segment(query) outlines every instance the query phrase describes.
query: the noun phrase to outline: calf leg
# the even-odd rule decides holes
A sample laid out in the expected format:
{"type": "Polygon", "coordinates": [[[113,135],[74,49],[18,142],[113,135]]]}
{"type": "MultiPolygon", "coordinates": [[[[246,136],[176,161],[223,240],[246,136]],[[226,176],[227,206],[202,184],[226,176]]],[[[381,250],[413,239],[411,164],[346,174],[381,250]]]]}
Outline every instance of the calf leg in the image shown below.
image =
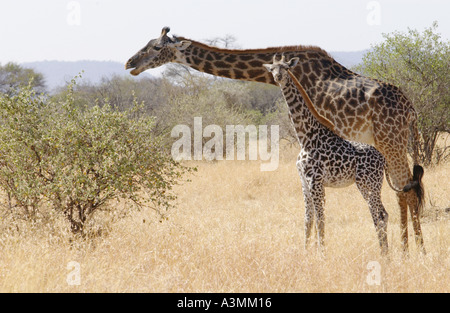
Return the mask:
{"type": "Polygon", "coordinates": [[[322,181],[316,178],[308,177],[301,172],[302,185],[305,203],[305,249],[309,246],[310,239],[314,218],[314,214],[316,218],[316,224],[319,247],[319,249],[323,250],[324,238],[324,216],[323,212],[324,196],[324,189],[322,181]]]}
{"type": "Polygon", "coordinates": [[[314,208],[311,196],[309,185],[307,181],[299,169],[300,179],[301,177],[303,195],[304,199],[305,209],[305,250],[309,247],[312,228],[314,220],[314,208]]]}
{"type": "Polygon", "coordinates": [[[306,194],[304,190],[305,212],[305,248],[308,248],[310,243],[311,234],[314,220],[314,209],[312,200],[310,194],[306,194]]]}
{"type": "Polygon", "coordinates": [[[324,205],[324,188],[322,182],[314,182],[311,187],[311,196],[314,208],[315,217],[316,217],[317,232],[318,238],[319,248],[323,253],[324,242],[325,228],[324,205]]]}
{"type": "Polygon", "coordinates": [[[385,209],[381,201],[380,197],[369,200],[369,206],[372,216],[378,237],[380,245],[382,255],[386,255],[388,252],[387,226],[388,220],[388,214],[385,209]]]}
{"type": "Polygon", "coordinates": [[[384,174],[383,169],[385,164],[371,164],[375,167],[360,166],[362,167],[357,170],[356,183],[358,189],[368,204],[369,208],[375,227],[377,233],[382,254],[385,255],[388,253],[387,226],[388,220],[388,215],[381,201],[381,192],[382,182],[384,174]]]}
{"type": "Polygon", "coordinates": [[[367,201],[369,208],[374,224],[377,233],[382,254],[385,255],[388,253],[387,226],[388,220],[388,214],[385,209],[381,201],[380,193],[375,191],[371,191],[363,190],[358,186],[358,188],[366,201],[367,201]]]}

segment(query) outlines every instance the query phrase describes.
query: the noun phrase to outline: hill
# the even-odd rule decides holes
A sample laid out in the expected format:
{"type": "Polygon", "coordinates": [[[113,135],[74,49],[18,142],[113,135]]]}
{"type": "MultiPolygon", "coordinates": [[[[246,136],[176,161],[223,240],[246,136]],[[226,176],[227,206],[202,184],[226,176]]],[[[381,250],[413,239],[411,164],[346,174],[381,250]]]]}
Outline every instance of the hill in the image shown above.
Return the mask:
{"type": "MultiPolygon", "coordinates": [[[[42,73],[45,78],[47,89],[50,91],[57,87],[63,86],[78,74],[83,71],[82,76],[83,81],[95,84],[99,83],[103,77],[110,77],[115,75],[132,77],[125,69],[123,64],[119,62],[109,61],[100,61],[85,60],[81,61],[43,61],[23,63],[21,65],[28,68],[32,68],[38,72],[42,73]]],[[[151,76],[150,74],[146,73],[143,75],[151,76]]]]}

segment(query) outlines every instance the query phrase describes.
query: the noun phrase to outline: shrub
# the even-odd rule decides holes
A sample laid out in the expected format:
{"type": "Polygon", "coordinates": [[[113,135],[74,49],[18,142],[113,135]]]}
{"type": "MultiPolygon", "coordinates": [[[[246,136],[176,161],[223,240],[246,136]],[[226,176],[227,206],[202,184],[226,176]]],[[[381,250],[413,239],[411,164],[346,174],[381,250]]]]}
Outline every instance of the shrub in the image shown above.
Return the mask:
{"type": "Polygon", "coordinates": [[[66,215],[73,232],[82,232],[85,224],[90,215],[113,199],[122,198],[131,200],[140,206],[148,206],[161,213],[171,207],[171,201],[176,197],[170,190],[181,178],[184,172],[191,170],[174,161],[161,147],[160,138],[153,134],[153,119],[139,112],[143,108],[134,101],[134,107],[121,111],[113,110],[107,102],[101,107],[97,105],[91,106],[78,105],[73,91],[74,80],[64,98],[57,101],[36,95],[30,86],[22,89],[16,96],[2,95],[0,99],[1,124],[0,129],[0,184],[8,196],[10,210],[21,209],[29,218],[38,212],[42,202],[48,203],[51,208],[66,215]]]}

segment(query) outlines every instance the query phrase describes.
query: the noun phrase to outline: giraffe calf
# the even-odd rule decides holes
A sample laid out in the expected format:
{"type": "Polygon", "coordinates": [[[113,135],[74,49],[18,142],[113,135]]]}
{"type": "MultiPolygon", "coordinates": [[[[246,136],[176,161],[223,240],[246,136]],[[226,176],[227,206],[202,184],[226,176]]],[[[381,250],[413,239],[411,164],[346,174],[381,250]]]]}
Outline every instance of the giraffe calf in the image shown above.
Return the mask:
{"type": "Polygon", "coordinates": [[[299,58],[293,58],[289,61],[285,61],[284,56],[277,62],[274,55],[273,64],[264,64],[281,88],[289,109],[289,114],[297,135],[301,150],[296,163],[301,180],[305,206],[305,246],[308,247],[310,239],[314,218],[316,218],[319,246],[323,248],[324,238],[324,187],[344,187],[356,183],[358,189],[367,202],[377,233],[382,254],[386,254],[388,250],[387,231],[388,214],[381,201],[381,191],[386,163],[384,156],[370,145],[344,140],[331,131],[334,126],[330,121],[318,114],[306,92],[290,70],[297,64],[299,58]]]}

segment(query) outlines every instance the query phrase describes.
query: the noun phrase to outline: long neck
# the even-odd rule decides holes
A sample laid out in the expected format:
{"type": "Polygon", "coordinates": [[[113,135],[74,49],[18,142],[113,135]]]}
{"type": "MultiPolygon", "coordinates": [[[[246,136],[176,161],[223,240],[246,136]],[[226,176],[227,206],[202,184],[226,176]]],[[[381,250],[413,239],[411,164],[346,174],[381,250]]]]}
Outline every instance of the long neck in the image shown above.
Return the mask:
{"type": "Polygon", "coordinates": [[[337,72],[330,69],[334,66],[343,67],[335,61],[323,50],[317,47],[303,46],[291,46],[262,49],[237,50],[231,49],[222,49],[204,44],[193,40],[182,37],[178,37],[178,39],[191,41],[191,45],[183,51],[183,60],[178,60],[178,62],[183,63],[199,71],[218,76],[241,80],[262,82],[277,85],[273,79],[273,77],[262,65],[266,63],[271,63],[274,55],[283,53],[288,58],[299,57],[300,61],[298,65],[293,70],[295,75],[302,85],[308,88],[315,85],[318,80],[322,80],[323,73],[332,73],[337,72]]]}
{"type": "Polygon", "coordinates": [[[292,72],[288,71],[288,76],[282,84],[280,84],[281,89],[289,109],[289,114],[296,131],[300,144],[303,145],[308,141],[310,133],[317,133],[317,130],[322,129],[328,129],[332,131],[334,129],[334,125],[327,119],[319,114],[314,107],[311,100],[305,90],[297,80],[292,72]]]}

